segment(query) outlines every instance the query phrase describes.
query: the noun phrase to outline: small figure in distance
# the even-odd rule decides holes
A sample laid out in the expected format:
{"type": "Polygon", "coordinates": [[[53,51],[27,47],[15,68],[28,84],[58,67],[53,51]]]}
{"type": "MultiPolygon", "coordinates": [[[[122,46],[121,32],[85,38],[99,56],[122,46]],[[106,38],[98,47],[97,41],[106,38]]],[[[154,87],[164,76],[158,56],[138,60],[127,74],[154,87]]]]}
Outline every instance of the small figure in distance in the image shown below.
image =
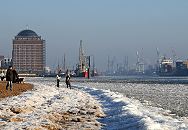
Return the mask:
{"type": "Polygon", "coordinates": [[[58,75],[56,76],[57,82],[57,87],[59,87],[60,78],[62,78],[58,75]]]}
{"type": "Polygon", "coordinates": [[[1,81],[3,81],[5,77],[5,75],[2,71],[0,78],[1,76],[1,81]]]}
{"type": "Polygon", "coordinates": [[[70,74],[67,74],[65,82],[66,82],[67,88],[70,87],[71,90],[70,78],[70,74]]]}
{"type": "Polygon", "coordinates": [[[10,89],[12,92],[12,85],[13,77],[12,66],[8,66],[10,67],[7,69],[6,76],[7,86],[6,84],[6,89],[7,91],[10,84],[10,89]]]}

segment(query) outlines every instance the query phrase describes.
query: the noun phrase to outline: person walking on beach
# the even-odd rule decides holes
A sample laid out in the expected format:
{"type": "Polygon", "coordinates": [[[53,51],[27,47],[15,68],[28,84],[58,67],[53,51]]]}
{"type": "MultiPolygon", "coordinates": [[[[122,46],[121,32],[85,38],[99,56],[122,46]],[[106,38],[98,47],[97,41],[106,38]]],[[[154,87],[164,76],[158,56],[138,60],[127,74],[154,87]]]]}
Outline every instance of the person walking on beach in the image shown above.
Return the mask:
{"type": "Polygon", "coordinates": [[[6,76],[7,86],[6,84],[6,89],[7,91],[10,84],[10,89],[12,92],[12,85],[13,77],[12,66],[8,66],[10,67],[7,69],[6,76]]]}
{"type": "Polygon", "coordinates": [[[60,77],[59,75],[56,76],[57,82],[57,87],[59,87],[60,77]]]}
{"type": "Polygon", "coordinates": [[[70,87],[71,90],[70,78],[70,74],[67,74],[65,82],[66,82],[67,88],[70,87]]]}
{"type": "Polygon", "coordinates": [[[14,67],[12,70],[13,75],[13,79],[12,83],[16,83],[17,81],[19,84],[19,79],[18,74],[15,69],[14,67]]]}

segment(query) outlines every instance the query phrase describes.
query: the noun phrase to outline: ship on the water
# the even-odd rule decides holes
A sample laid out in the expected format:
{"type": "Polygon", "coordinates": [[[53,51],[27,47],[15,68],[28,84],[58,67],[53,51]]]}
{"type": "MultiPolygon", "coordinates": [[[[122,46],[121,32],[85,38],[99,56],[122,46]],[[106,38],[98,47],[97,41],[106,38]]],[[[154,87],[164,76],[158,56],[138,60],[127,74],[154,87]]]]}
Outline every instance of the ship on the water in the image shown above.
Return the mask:
{"type": "Polygon", "coordinates": [[[183,60],[179,60],[175,61],[169,58],[163,57],[159,63],[157,67],[157,74],[160,76],[188,76],[188,60],[184,61],[183,60]]]}

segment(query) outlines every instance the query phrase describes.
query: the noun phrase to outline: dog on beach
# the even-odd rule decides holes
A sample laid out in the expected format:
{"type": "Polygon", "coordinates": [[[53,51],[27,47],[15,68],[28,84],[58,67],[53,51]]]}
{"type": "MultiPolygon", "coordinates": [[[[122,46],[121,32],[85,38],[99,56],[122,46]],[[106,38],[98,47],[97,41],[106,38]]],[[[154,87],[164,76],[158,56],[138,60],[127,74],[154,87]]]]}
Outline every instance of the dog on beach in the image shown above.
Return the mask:
{"type": "Polygon", "coordinates": [[[24,79],[25,78],[17,78],[16,83],[23,83],[24,79]]]}

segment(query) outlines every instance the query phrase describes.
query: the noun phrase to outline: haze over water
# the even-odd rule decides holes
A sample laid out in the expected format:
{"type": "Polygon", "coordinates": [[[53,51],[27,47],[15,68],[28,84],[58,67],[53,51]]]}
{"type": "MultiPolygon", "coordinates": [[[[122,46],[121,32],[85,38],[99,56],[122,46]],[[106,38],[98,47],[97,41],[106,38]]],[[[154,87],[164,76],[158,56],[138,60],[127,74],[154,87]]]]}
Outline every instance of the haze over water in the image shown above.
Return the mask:
{"type": "Polygon", "coordinates": [[[184,60],[187,59],[188,25],[188,1],[184,0],[180,1],[170,0],[163,1],[163,0],[154,1],[146,0],[141,1],[137,0],[130,1],[120,0],[116,1],[112,0],[103,0],[89,1],[85,0],[73,1],[58,0],[54,1],[46,0],[39,1],[35,0],[31,1],[26,0],[13,1],[7,0],[0,3],[0,14],[1,18],[0,27],[0,54],[6,57],[11,57],[12,45],[12,39],[22,30],[26,29],[26,24],[32,30],[46,40],[47,56],[47,66],[56,67],[58,60],[61,61],[63,54],[66,53],[67,59],[67,65],[72,68],[78,61],[78,55],[79,41],[83,40],[84,49],[87,55],[95,55],[96,63],[97,68],[102,70],[106,69],[107,63],[107,57],[110,56],[111,58],[115,57],[117,63],[121,62],[124,58],[124,56],[129,56],[129,61],[131,65],[136,63],[136,51],[142,53],[144,58],[147,63],[152,64],[156,61],[157,54],[156,53],[156,48],[159,48],[161,55],[165,55],[172,58],[172,50],[175,50],[177,57],[184,60]]]}

